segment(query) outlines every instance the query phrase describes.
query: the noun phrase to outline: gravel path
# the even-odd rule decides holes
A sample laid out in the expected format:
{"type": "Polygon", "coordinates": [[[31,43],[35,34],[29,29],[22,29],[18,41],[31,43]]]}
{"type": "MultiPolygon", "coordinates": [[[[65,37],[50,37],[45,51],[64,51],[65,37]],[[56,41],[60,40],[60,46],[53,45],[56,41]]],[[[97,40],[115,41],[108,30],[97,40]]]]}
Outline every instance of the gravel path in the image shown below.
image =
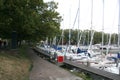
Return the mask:
{"type": "Polygon", "coordinates": [[[63,69],[45,60],[44,60],[35,54],[33,50],[30,49],[29,51],[29,55],[33,62],[33,68],[31,72],[30,71],[30,75],[29,80],[84,80],[78,77],[63,69]]]}

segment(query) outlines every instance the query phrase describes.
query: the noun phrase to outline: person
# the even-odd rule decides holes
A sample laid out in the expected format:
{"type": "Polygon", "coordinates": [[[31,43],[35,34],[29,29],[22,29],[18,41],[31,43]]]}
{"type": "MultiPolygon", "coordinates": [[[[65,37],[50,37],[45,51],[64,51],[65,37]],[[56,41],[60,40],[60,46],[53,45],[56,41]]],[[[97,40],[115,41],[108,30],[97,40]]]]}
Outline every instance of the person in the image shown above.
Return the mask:
{"type": "Polygon", "coordinates": [[[0,40],[0,48],[2,48],[2,40],[0,40]]]}
{"type": "Polygon", "coordinates": [[[88,55],[91,59],[91,56],[89,52],[88,51],[88,55]]]}
{"type": "Polygon", "coordinates": [[[75,52],[72,48],[72,52],[75,53],[75,52]]]}
{"type": "Polygon", "coordinates": [[[54,53],[54,60],[57,61],[57,53],[54,53]]]}
{"type": "Polygon", "coordinates": [[[6,46],[6,41],[3,41],[3,45],[5,49],[7,45],[6,46]]]}
{"type": "Polygon", "coordinates": [[[77,54],[80,53],[81,53],[81,51],[79,47],[77,50],[77,54]]]}

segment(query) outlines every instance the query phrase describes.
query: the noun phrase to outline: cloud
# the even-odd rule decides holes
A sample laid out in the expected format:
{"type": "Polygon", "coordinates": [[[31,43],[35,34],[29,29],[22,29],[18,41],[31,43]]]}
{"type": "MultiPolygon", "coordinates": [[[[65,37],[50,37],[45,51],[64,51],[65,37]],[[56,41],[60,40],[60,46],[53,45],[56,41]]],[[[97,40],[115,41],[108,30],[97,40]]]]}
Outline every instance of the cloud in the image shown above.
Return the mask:
{"type": "MultiPolygon", "coordinates": [[[[60,15],[63,16],[64,20],[65,21],[61,23],[61,28],[67,29],[71,28],[78,29],[78,20],[76,20],[76,22],[75,26],[73,26],[74,20],[75,22],[75,17],[77,13],[78,6],[79,0],[52,0],[59,3],[57,11],[60,12],[60,15]]],[[[118,0],[104,0],[105,1],[104,4],[104,31],[107,32],[112,33],[110,32],[114,33],[118,33],[118,6],[119,8],[118,4],[118,0]]],[[[91,0],[80,0],[80,10],[79,25],[79,29],[83,29],[82,30],[86,29],[90,29],[91,25],[91,0]]],[[[92,24],[95,30],[100,31],[102,30],[103,22],[103,2],[102,2],[103,0],[93,0],[93,18],[92,23],[94,24],[92,24]]],[[[46,1],[53,1],[51,0],[43,0],[46,1]]]]}

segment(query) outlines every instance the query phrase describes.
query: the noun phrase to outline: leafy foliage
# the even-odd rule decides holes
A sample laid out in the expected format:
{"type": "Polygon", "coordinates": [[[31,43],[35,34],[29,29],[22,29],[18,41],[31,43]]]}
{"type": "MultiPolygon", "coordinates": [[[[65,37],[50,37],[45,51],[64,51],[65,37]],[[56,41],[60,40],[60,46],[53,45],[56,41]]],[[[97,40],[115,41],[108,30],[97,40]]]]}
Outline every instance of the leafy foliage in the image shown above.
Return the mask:
{"type": "MultiPolygon", "coordinates": [[[[79,40],[81,35],[81,39],[80,44],[85,45],[89,45],[90,44],[91,32],[90,30],[85,30],[83,31],[79,30],[80,33],[79,38],[79,40]]],[[[102,42],[102,32],[99,32],[95,31],[93,40],[93,44],[97,44],[102,42]]],[[[78,41],[78,37],[77,39],[78,35],[77,37],[78,33],[78,30],[71,30],[71,37],[70,41],[71,39],[71,44],[75,44],[76,45],[78,41]]],[[[64,40],[65,44],[67,44],[69,40],[69,30],[67,29],[65,30],[64,31],[64,40]]],[[[117,34],[113,33],[115,34],[112,34],[111,39],[111,44],[117,44],[117,36],[118,38],[117,34]]],[[[106,33],[104,33],[104,44],[108,44],[109,38],[110,38],[110,34],[106,33]]]]}
{"type": "Polygon", "coordinates": [[[16,31],[18,36],[18,41],[25,40],[37,40],[44,39],[46,37],[51,37],[58,33],[59,32],[59,28],[61,19],[61,17],[57,11],[56,12],[57,7],[57,3],[53,2],[44,3],[43,0],[0,0],[0,37],[3,38],[10,39],[13,31],[16,31]]]}

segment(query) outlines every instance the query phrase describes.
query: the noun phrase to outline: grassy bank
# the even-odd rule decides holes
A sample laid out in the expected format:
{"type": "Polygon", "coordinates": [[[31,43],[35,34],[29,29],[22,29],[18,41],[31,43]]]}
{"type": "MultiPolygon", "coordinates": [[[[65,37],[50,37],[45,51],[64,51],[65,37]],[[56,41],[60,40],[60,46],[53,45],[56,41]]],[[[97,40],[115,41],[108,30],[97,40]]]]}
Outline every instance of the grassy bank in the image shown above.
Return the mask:
{"type": "Polygon", "coordinates": [[[80,77],[84,80],[92,80],[92,78],[88,75],[84,74],[86,73],[80,72],[70,72],[73,74],[80,77]]]}
{"type": "Polygon", "coordinates": [[[92,77],[91,79],[90,75],[85,74],[84,72],[80,72],[79,70],[74,70],[71,68],[64,65],[61,66],[61,67],[66,70],[75,75],[83,79],[84,80],[92,80],[92,77]]]}
{"type": "Polygon", "coordinates": [[[13,50],[9,50],[5,51],[7,50],[1,51],[0,52],[0,80],[28,80],[29,73],[31,66],[31,62],[27,56],[26,52],[27,48],[28,47],[23,46],[25,47],[18,48],[20,49],[13,50]]]}

